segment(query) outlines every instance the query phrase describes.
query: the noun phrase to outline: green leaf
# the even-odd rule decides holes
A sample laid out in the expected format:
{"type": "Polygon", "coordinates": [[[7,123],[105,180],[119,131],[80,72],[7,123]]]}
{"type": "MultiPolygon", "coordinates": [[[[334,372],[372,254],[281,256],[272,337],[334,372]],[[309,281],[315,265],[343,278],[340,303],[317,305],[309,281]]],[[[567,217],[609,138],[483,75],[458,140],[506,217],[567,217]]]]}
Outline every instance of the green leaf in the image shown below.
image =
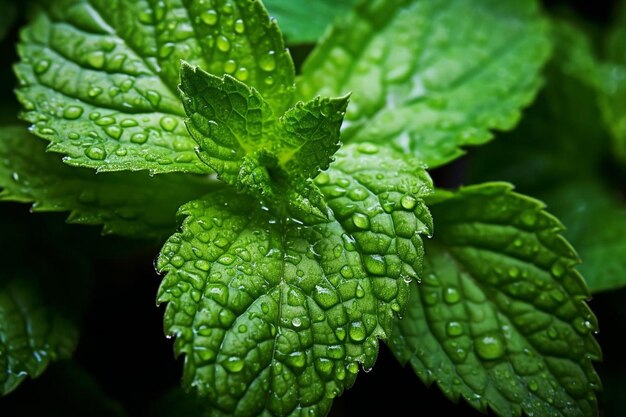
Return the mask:
{"type": "Polygon", "coordinates": [[[18,95],[26,111],[22,117],[35,125],[34,133],[51,141],[51,150],[67,154],[65,162],[72,165],[96,168],[101,171],[136,170],[146,169],[156,173],[176,171],[202,173],[211,171],[194,154],[195,143],[189,136],[183,123],[184,111],[177,92],[181,59],[203,67],[216,74],[229,73],[255,86],[277,110],[283,109],[291,102],[294,74],[293,63],[284,46],[280,32],[259,1],[237,0],[170,0],[151,2],[144,0],[111,2],[106,0],[62,0],[50,2],[45,12],[38,13],[32,23],[23,31],[18,49],[22,60],[15,68],[20,81],[18,95]]]}
{"type": "Polygon", "coordinates": [[[626,7],[622,1],[617,3],[613,14],[614,20],[605,40],[603,61],[598,63],[599,83],[601,92],[600,105],[606,122],[613,137],[614,154],[626,164],[626,55],[623,50],[626,43],[626,31],[624,27],[626,20],[626,7]]]}
{"type": "Polygon", "coordinates": [[[176,229],[175,213],[180,205],[194,199],[219,186],[215,183],[188,175],[174,174],[151,177],[144,173],[119,173],[97,174],[91,170],[69,167],[62,163],[57,154],[45,153],[45,143],[28,133],[25,128],[17,126],[0,127],[0,201],[33,202],[33,211],[71,211],[69,222],[95,225],[104,224],[104,233],[113,233],[131,237],[150,238],[164,238],[176,229]]]}
{"type": "Polygon", "coordinates": [[[50,362],[70,357],[76,346],[78,338],[77,325],[46,298],[47,294],[37,282],[22,275],[10,278],[6,277],[0,281],[0,395],[4,395],[12,391],[27,377],[36,378],[46,369],[50,362]]]}
{"type": "Polygon", "coordinates": [[[622,196],[616,192],[612,192],[598,182],[589,180],[566,183],[546,194],[551,211],[558,215],[566,227],[564,235],[576,248],[583,262],[578,268],[586,280],[592,292],[604,291],[626,286],[626,242],[623,238],[626,234],[626,205],[622,196]]]}
{"type": "Polygon", "coordinates": [[[513,182],[523,191],[540,197],[565,225],[564,235],[577,249],[583,261],[579,268],[593,293],[626,285],[625,270],[626,248],[620,236],[626,231],[626,206],[621,198],[605,186],[602,176],[605,172],[607,155],[610,148],[610,136],[598,106],[597,65],[590,43],[582,31],[571,25],[556,21],[553,25],[555,38],[555,54],[547,72],[548,85],[528,111],[517,129],[503,136],[496,142],[473,153],[470,166],[470,181],[474,182],[498,179],[513,182]],[[516,155],[512,159],[505,155],[516,155]]]}
{"type": "Polygon", "coordinates": [[[432,168],[451,161],[463,153],[459,146],[483,144],[492,138],[492,129],[505,130],[513,128],[519,120],[521,109],[532,101],[541,83],[539,71],[548,57],[550,46],[547,23],[542,17],[536,1],[464,0],[453,1],[439,0],[387,0],[376,2],[361,2],[349,17],[338,22],[305,63],[299,85],[304,98],[316,95],[335,95],[350,91],[354,93],[342,134],[343,142],[366,141],[389,144],[402,151],[416,155],[432,168]]]}
{"type": "Polygon", "coordinates": [[[579,262],[575,252],[560,234],[563,226],[544,210],[540,202],[512,192],[512,186],[501,183],[490,183],[464,188],[455,193],[441,192],[430,207],[438,226],[435,238],[427,242],[423,283],[412,286],[412,295],[404,319],[397,322],[391,342],[392,350],[401,362],[410,363],[420,378],[428,385],[435,381],[445,394],[455,402],[461,397],[483,412],[488,406],[501,416],[537,415],[546,416],[597,416],[596,391],[601,385],[590,361],[600,359],[601,353],[592,333],[597,329],[596,320],[584,301],[589,295],[583,280],[573,267],[579,262]]]}
{"type": "Polygon", "coordinates": [[[377,338],[387,338],[395,315],[402,311],[407,300],[410,281],[418,276],[421,267],[422,245],[420,231],[430,232],[433,222],[421,197],[431,192],[431,181],[419,163],[369,145],[360,149],[349,147],[338,155],[338,162],[318,177],[318,183],[335,215],[327,223],[307,225],[275,217],[259,204],[227,192],[214,193],[183,206],[181,214],[186,216],[181,231],[167,241],[158,260],[158,269],[166,274],[161,285],[158,301],[168,303],[165,315],[165,333],[177,337],[174,346],[177,354],[185,354],[183,385],[195,388],[215,409],[214,415],[326,415],[335,396],[354,383],[360,364],[367,369],[373,366],[378,350],[377,338]]]}
{"type": "Polygon", "coordinates": [[[280,195],[289,196],[288,202],[300,202],[303,210],[325,219],[326,211],[321,198],[307,181],[329,166],[333,155],[340,146],[339,131],[348,102],[348,96],[335,99],[317,98],[306,103],[299,102],[279,118],[258,91],[227,75],[219,77],[209,74],[199,68],[183,64],[181,75],[181,89],[185,110],[189,118],[187,124],[190,134],[198,142],[200,158],[218,173],[219,178],[241,190],[255,194],[270,201],[281,200],[280,195]],[[305,201],[319,201],[308,209],[305,201]]]}
{"type": "Polygon", "coordinates": [[[291,44],[316,43],[323,34],[329,24],[337,17],[348,13],[351,9],[356,0],[343,0],[338,2],[331,0],[318,0],[314,2],[307,2],[300,0],[263,0],[263,2],[269,10],[270,15],[277,19],[279,25],[287,40],[291,44]]]}

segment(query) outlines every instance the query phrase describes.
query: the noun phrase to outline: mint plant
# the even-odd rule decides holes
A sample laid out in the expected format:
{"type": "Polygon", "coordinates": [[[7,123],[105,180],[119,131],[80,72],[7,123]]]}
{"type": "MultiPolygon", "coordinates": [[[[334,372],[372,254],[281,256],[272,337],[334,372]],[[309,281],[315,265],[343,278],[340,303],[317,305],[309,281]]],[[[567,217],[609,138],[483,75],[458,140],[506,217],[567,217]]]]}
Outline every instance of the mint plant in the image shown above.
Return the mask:
{"type": "MultiPolygon", "coordinates": [[[[603,356],[594,334],[599,324],[586,303],[591,293],[577,266],[580,260],[564,233],[582,248],[584,273],[593,291],[623,286],[623,242],[609,233],[590,241],[603,215],[619,230],[626,230],[623,205],[611,198],[598,169],[613,139],[618,159],[622,148],[623,30],[610,30],[607,57],[597,57],[586,32],[570,20],[550,15],[537,0],[402,0],[319,2],[240,0],[43,0],[33,2],[17,43],[16,94],[25,126],[9,119],[0,130],[0,200],[31,203],[33,211],[70,211],[69,222],[101,226],[103,233],[160,242],[155,268],[162,277],[156,300],[164,306],[164,329],[182,363],[182,393],[175,393],[177,413],[217,416],[325,416],[362,371],[374,368],[381,341],[428,386],[435,383],[448,398],[500,416],[593,416],[599,413],[597,393],[602,385],[593,365],[603,356]],[[498,136],[494,143],[471,152],[470,185],[445,189],[436,178],[441,169],[498,136]],[[541,201],[514,191],[513,185],[507,179],[549,202],[572,228],[568,231],[541,201]],[[580,193],[594,196],[590,215],[572,210],[580,193]],[[285,42],[302,52],[302,44],[318,42],[306,58],[294,60],[285,42]],[[607,280],[601,268],[607,263],[618,273],[607,280]],[[595,134],[602,139],[591,145],[584,142],[595,134]]],[[[79,338],[83,308],[59,308],[74,290],[48,291],[37,270],[29,282],[11,270],[0,282],[0,394],[10,394],[26,377],[37,378],[51,362],[70,358],[79,338]]],[[[10,31],[11,13],[0,24],[0,35],[10,31]]],[[[102,407],[120,414],[118,405],[102,407]]]]}

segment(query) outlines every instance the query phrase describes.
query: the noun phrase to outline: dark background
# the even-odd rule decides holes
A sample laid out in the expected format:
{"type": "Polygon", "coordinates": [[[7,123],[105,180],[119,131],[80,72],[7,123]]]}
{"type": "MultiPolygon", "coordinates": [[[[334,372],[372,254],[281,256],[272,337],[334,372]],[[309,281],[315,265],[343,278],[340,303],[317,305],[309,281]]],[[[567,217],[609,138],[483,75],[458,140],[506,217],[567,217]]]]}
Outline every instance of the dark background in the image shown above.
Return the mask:
{"type": "MultiPolygon", "coordinates": [[[[24,382],[14,393],[0,399],[0,416],[77,416],[81,415],[190,416],[193,411],[193,403],[185,406],[179,400],[182,395],[178,388],[183,361],[173,359],[172,342],[163,336],[163,307],[156,308],[155,298],[160,279],[154,271],[153,261],[160,248],[159,242],[130,241],[110,236],[100,237],[98,228],[63,224],[66,214],[30,214],[27,205],[4,203],[0,205],[0,265],[37,263],[51,283],[80,279],[90,288],[82,303],[85,313],[80,332],[80,341],[73,361],[54,364],[38,379],[24,382]],[[72,276],[77,257],[88,263],[79,277],[72,276]],[[9,251],[9,247],[27,247],[28,251],[9,251]]],[[[456,405],[445,398],[435,386],[426,388],[410,369],[401,367],[382,343],[378,361],[372,372],[360,374],[354,387],[335,401],[331,416],[396,415],[436,415],[477,416],[481,414],[463,403],[456,405]]],[[[598,338],[604,352],[604,362],[596,365],[606,389],[599,397],[603,416],[625,416],[626,407],[621,390],[626,379],[626,362],[623,358],[622,331],[626,316],[626,290],[597,294],[590,303],[602,326],[598,338]]],[[[0,121],[10,122],[18,111],[12,91],[15,84],[9,63],[17,61],[14,49],[18,33],[15,29],[0,46],[4,66],[0,70],[0,121]]],[[[614,2],[609,0],[547,1],[547,7],[558,12],[566,5],[574,10],[600,30],[609,24],[614,2]]],[[[432,173],[438,185],[455,186],[464,183],[464,159],[432,173]]],[[[309,48],[294,49],[296,59],[306,54],[309,48]]]]}

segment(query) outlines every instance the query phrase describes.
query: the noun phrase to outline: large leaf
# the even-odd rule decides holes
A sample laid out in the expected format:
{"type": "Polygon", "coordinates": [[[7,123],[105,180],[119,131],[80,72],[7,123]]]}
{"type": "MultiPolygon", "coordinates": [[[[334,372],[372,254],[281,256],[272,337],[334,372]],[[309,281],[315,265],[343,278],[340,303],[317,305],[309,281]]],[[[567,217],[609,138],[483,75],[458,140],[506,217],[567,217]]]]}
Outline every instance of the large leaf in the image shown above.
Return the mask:
{"type": "Polygon", "coordinates": [[[455,193],[441,193],[431,206],[437,225],[437,235],[426,246],[424,281],[412,287],[412,295],[406,315],[395,327],[391,344],[392,350],[401,362],[410,364],[425,383],[436,382],[447,396],[456,401],[461,397],[480,410],[490,407],[500,416],[518,416],[523,412],[528,415],[551,416],[597,416],[596,392],[601,385],[591,363],[602,356],[593,334],[597,327],[595,318],[584,301],[589,295],[583,280],[573,267],[578,261],[576,254],[560,234],[562,226],[555,218],[545,212],[542,203],[512,192],[507,184],[491,183],[462,189],[455,193]]]}
{"type": "Polygon", "coordinates": [[[69,222],[104,226],[104,232],[139,238],[166,237],[176,229],[176,212],[180,205],[194,199],[219,186],[216,182],[181,174],[173,174],[151,177],[144,173],[117,173],[97,174],[91,170],[70,167],[62,163],[58,155],[46,153],[43,141],[29,134],[25,128],[17,126],[0,127],[0,200],[33,203],[33,211],[70,211],[69,222]]]}
{"type": "Polygon", "coordinates": [[[65,163],[107,171],[147,169],[157,173],[177,171],[201,173],[211,171],[194,155],[195,142],[189,137],[182,120],[185,114],[176,89],[181,59],[220,75],[226,72],[254,86],[278,109],[283,109],[290,102],[293,86],[294,71],[290,56],[284,47],[280,32],[259,1],[236,0],[170,0],[155,2],[144,0],[121,1],[95,0],[54,0],[23,32],[19,49],[21,61],[15,68],[20,81],[18,95],[26,111],[23,117],[35,125],[34,132],[52,142],[51,149],[66,154],[65,163]]]}
{"type": "Polygon", "coordinates": [[[180,233],[175,234],[165,245],[158,260],[158,269],[166,274],[159,292],[159,302],[168,302],[165,317],[166,334],[176,336],[175,351],[185,355],[183,384],[196,388],[215,409],[214,415],[254,416],[263,414],[280,416],[326,415],[335,396],[354,383],[360,364],[366,369],[373,366],[378,350],[377,338],[388,338],[394,315],[402,311],[407,300],[409,284],[421,270],[422,243],[419,233],[430,233],[432,220],[421,198],[432,190],[430,180],[420,164],[369,145],[342,151],[330,172],[319,175],[317,181],[335,215],[329,222],[310,226],[275,217],[258,203],[226,192],[214,193],[182,207],[181,213],[186,216],[180,233]]]}
{"type": "Polygon", "coordinates": [[[350,16],[336,23],[305,64],[299,86],[305,98],[318,94],[337,95],[352,91],[354,96],[347,113],[343,141],[370,141],[392,145],[397,149],[417,155],[432,168],[441,165],[463,154],[459,146],[481,144],[492,138],[491,129],[506,130],[514,127],[520,117],[520,110],[532,101],[541,83],[539,71],[547,57],[550,47],[547,25],[534,0],[507,1],[495,0],[425,0],[387,0],[376,2],[361,2],[350,16]]]}
{"type": "Polygon", "coordinates": [[[625,264],[626,250],[621,237],[626,228],[626,206],[619,194],[606,186],[602,177],[605,173],[607,156],[610,149],[610,135],[598,106],[597,73],[597,60],[593,55],[591,44],[584,34],[573,25],[555,21],[553,25],[556,45],[554,57],[547,70],[548,84],[517,129],[503,136],[496,142],[473,153],[470,166],[470,181],[503,180],[513,182],[524,192],[540,197],[566,227],[564,234],[577,250],[582,260],[579,268],[593,292],[626,285],[625,264]]]}
{"type": "Polygon", "coordinates": [[[317,42],[329,25],[339,16],[346,14],[357,0],[344,0],[340,1],[328,0],[317,0],[313,2],[301,0],[263,0],[270,14],[277,19],[279,25],[287,40],[290,44],[313,43],[317,42]]]}

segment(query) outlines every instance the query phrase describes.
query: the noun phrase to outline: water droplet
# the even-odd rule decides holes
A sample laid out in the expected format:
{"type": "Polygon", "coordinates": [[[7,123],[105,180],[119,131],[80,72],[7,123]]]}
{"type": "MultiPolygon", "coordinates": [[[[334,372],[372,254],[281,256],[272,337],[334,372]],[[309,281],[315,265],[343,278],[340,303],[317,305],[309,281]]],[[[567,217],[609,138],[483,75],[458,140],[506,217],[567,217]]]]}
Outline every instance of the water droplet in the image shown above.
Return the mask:
{"type": "Polygon", "coordinates": [[[78,106],[70,106],[65,109],[63,114],[64,118],[65,118],[69,120],[75,120],[79,118],[83,113],[83,108],[78,106]]]}
{"type": "Polygon", "coordinates": [[[232,373],[236,373],[240,372],[243,368],[244,366],[244,362],[241,358],[232,356],[234,357],[228,357],[225,361],[222,362],[223,367],[229,372],[232,373]]]}
{"type": "Polygon", "coordinates": [[[174,266],[178,268],[182,267],[184,264],[184,258],[178,255],[174,255],[170,260],[170,263],[174,266]]]}
{"type": "Polygon", "coordinates": [[[223,52],[228,52],[230,49],[230,43],[229,39],[222,35],[220,35],[217,39],[216,45],[217,44],[218,49],[223,52]]]}
{"type": "Polygon", "coordinates": [[[197,260],[194,264],[195,267],[200,270],[206,272],[210,270],[210,263],[204,260],[197,260]]]}
{"type": "Polygon", "coordinates": [[[375,275],[382,276],[386,274],[386,264],[383,256],[379,255],[366,255],[363,259],[365,268],[370,274],[375,275]]]}
{"type": "Polygon", "coordinates": [[[94,51],[87,56],[87,62],[93,67],[97,69],[100,69],[104,67],[105,60],[105,56],[103,52],[101,51],[94,51]]]}
{"type": "Polygon", "coordinates": [[[539,389],[538,384],[535,380],[530,380],[528,386],[529,390],[533,392],[535,392],[539,389]]]}
{"type": "Polygon", "coordinates": [[[328,184],[330,180],[330,177],[327,172],[322,172],[315,178],[315,182],[318,186],[322,186],[328,184]]]}
{"type": "Polygon", "coordinates": [[[551,269],[551,273],[557,278],[559,278],[564,275],[566,271],[566,267],[564,265],[561,261],[557,261],[552,265],[551,269]]]}
{"type": "Polygon", "coordinates": [[[355,294],[357,298],[363,298],[365,294],[365,292],[363,288],[360,284],[358,284],[356,289],[356,293],[355,294]]]}
{"type": "Polygon", "coordinates": [[[241,19],[237,19],[235,22],[234,27],[236,33],[242,34],[245,30],[245,25],[243,20],[241,19]]]}
{"type": "Polygon", "coordinates": [[[346,331],[345,328],[341,327],[339,327],[335,330],[335,334],[338,340],[341,341],[345,340],[346,335],[346,331]]]}
{"type": "Polygon", "coordinates": [[[448,335],[454,337],[462,335],[464,332],[463,325],[460,323],[456,321],[451,321],[446,324],[446,331],[448,335]]]}
{"type": "Polygon", "coordinates": [[[460,292],[456,289],[452,287],[450,287],[445,290],[444,291],[444,300],[449,304],[454,304],[460,301],[461,297],[460,292]]]}
{"type": "Polygon", "coordinates": [[[485,360],[495,360],[500,358],[504,355],[505,351],[505,347],[499,336],[484,336],[474,341],[475,345],[476,352],[478,356],[485,360]]]}
{"type": "Polygon", "coordinates": [[[276,67],[276,62],[275,53],[274,51],[270,51],[259,58],[259,65],[261,69],[268,72],[273,71],[276,67]]]}
{"type": "Polygon", "coordinates": [[[306,356],[304,352],[294,352],[289,355],[286,362],[292,367],[299,369],[304,368],[306,365],[306,356]]]}
{"type": "Polygon", "coordinates": [[[520,272],[518,268],[516,267],[512,267],[508,269],[508,274],[511,278],[515,278],[519,276],[519,272],[520,272]]]}
{"type": "Polygon", "coordinates": [[[130,127],[134,127],[138,125],[138,123],[136,120],[132,119],[125,119],[119,124],[123,127],[126,128],[130,127]]]}
{"type": "Polygon", "coordinates": [[[261,303],[261,309],[264,314],[268,314],[269,312],[269,305],[268,307],[267,303],[261,303]]]}
{"type": "Polygon", "coordinates": [[[166,116],[162,118],[160,122],[160,126],[166,131],[171,132],[177,127],[178,123],[178,121],[174,118],[167,116],[166,116]]]}
{"type": "Polygon", "coordinates": [[[202,13],[200,17],[205,24],[212,26],[216,24],[218,20],[218,14],[215,10],[211,9],[202,13]]]}
{"type": "Polygon", "coordinates": [[[104,160],[106,157],[106,151],[102,148],[98,146],[91,146],[85,150],[85,155],[91,159],[96,160],[104,160]]]}
{"type": "Polygon", "coordinates": [[[34,68],[35,73],[40,75],[46,72],[49,68],[51,63],[50,61],[46,59],[41,59],[43,60],[38,61],[34,68]]]}
{"type": "Polygon", "coordinates": [[[271,76],[267,76],[264,81],[266,85],[268,85],[269,86],[274,84],[274,78],[271,76]]]}
{"type": "Polygon", "coordinates": [[[329,377],[332,373],[334,365],[332,361],[326,358],[318,358],[315,362],[315,367],[316,369],[321,375],[325,377],[329,377]]]}
{"type": "Polygon", "coordinates": [[[134,83],[135,82],[131,79],[125,79],[120,85],[120,89],[125,92],[127,92],[133,87],[134,83]]]}
{"type": "Polygon", "coordinates": [[[329,358],[336,359],[342,359],[345,355],[345,350],[343,346],[339,345],[332,345],[327,347],[327,354],[329,358]]]}
{"type": "Polygon", "coordinates": [[[348,193],[348,197],[354,201],[361,201],[365,200],[368,196],[368,193],[366,189],[359,187],[351,189],[348,193]]]}
{"type": "Polygon", "coordinates": [[[103,90],[101,88],[97,87],[93,87],[88,90],[88,96],[92,98],[93,98],[101,94],[102,94],[103,90]]]}
{"type": "Polygon", "coordinates": [[[406,210],[412,210],[416,207],[417,203],[417,202],[416,198],[410,195],[406,195],[402,197],[401,202],[402,207],[406,210]]]}
{"type": "Polygon", "coordinates": [[[70,132],[68,135],[68,138],[71,140],[76,140],[80,138],[80,135],[78,133],[74,132],[70,132]]]}
{"type": "Polygon", "coordinates": [[[232,74],[236,69],[237,67],[236,61],[235,61],[231,59],[229,60],[227,60],[224,64],[224,72],[228,74],[232,74]]]}
{"type": "Polygon", "coordinates": [[[158,106],[161,100],[161,96],[158,92],[153,90],[149,90],[148,92],[147,90],[146,96],[148,100],[154,107],[158,106]]]}
{"type": "Polygon", "coordinates": [[[366,333],[365,328],[362,322],[354,322],[350,324],[349,332],[348,332],[351,339],[356,342],[359,342],[364,340],[366,336],[366,333]]]}
{"type": "Polygon", "coordinates": [[[248,79],[249,75],[249,74],[248,70],[244,67],[242,67],[238,69],[235,75],[236,78],[241,81],[244,82],[248,79]]]}
{"type": "Polygon", "coordinates": [[[352,220],[355,226],[356,227],[360,229],[365,230],[370,228],[370,222],[369,218],[365,215],[361,213],[356,213],[352,216],[352,220]]]}
{"type": "Polygon", "coordinates": [[[142,144],[146,142],[148,138],[148,137],[146,134],[142,133],[137,133],[133,134],[130,140],[131,140],[131,142],[138,144],[142,144]]]}
{"type": "Polygon", "coordinates": [[[105,116],[100,118],[94,122],[99,126],[108,126],[114,124],[116,121],[113,117],[105,116]]]}
{"type": "Polygon", "coordinates": [[[246,325],[244,324],[242,324],[238,326],[238,329],[239,333],[246,333],[248,329],[246,325]]]}
{"type": "Polygon", "coordinates": [[[357,146],[357,150],[362,153],[365,154],[376,154],[379,152],[379,148],[376,145],[368,143],[362,143],[357,146]]]}
{"type": "Polygon", "coordinates": [[[302,325],[302,323],[301,319],[297,318],[293,318],[291,322],[293,326],[293,327],[298,328],[302,325]]]}
{"type": "Polygon", "coordinates": [[[107,134],[108,135],[112,138],[116,140],[120,138],[123,133],[123,129],[117,126],[109,126],[104,129],[107,134]]]}
{"type": "Polygon", "coordinates": [[[341,276],[347,279],[354,277],[352,269],[348,266],[346,265],[342,267],[340,271],[341,276]]]}
{"type": "Polygon", "coordinates": [[[358,365],[356,362],[352,362],[346,366],[349,373],[353,374],[357,374],[359,369],[358,365]]]}

